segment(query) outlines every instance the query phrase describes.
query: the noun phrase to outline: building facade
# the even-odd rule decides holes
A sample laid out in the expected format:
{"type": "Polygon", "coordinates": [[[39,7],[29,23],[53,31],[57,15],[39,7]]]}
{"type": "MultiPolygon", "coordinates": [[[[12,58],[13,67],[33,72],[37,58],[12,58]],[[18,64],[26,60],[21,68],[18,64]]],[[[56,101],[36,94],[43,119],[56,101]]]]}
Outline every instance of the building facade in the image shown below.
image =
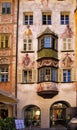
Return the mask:
{"type": "Polygon", "coordinates": [[[77,32],[77,26],[76,28],[77,20],[76,0],[0,0],[0,112],[0,116],[4,116],[3,119],[7,116],[16,116],[15,109],[15,104],[19,99],[17,106],[17,118],[23,118],[25,122],[25,127],[35,127],[48,128],[52,126],[52,125],[61,124],[66,126],[69,119],[76,115],[75,110],[77,106],[77,102],[76,98],[77,94],[76,85],[77,77],[76,73],[77,69],[77,38],[76,40],[77,32]]]}
{"type": "Polygon", "coordinates": [[[24,118],[26,127],[32,126],[37,127],[48,128],[55,124],[66,124],[67,119],[72,117],[76,115],[72,114],[73,109],[70,109],[76,107],[76,67],[76,37],[75,20],[74,11],[76,7],[76,1],[72,0],[24,0],[20,0],[19,7],[19,21],[18,42],[18,67],[17,71],[18,75],[17,92],[17,96],[19,100],[17,109],[18,111],[18,118],[24,118]]]}
{"type": "Polygon", "coordinates": [[[6,118],[7,116],[11,117],[9,116],[15,116],[14,109],[15,104],[17,101],[15,97],[16,95],[16,91],[15,93],[16,89],[16,38],[17,22],[17,1],[15,0],[0,0],[0,115],[2,118],[6,118]]]}

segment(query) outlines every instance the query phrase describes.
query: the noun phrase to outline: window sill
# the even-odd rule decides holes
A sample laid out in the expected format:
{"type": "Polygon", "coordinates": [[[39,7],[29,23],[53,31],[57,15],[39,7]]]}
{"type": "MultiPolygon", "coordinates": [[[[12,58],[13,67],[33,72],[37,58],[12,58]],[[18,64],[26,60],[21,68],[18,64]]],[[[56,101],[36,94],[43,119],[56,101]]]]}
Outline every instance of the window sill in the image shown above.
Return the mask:
{"type": "Polygon", "coordinates": [[[10,15],[9,16],[13,14],[9,13],[10,14],[7,13],[3,14],[5,13],[0,14],[4,16],[6,15],[10,15]]]}
{"type": "Polygon", "coordinates": [[[74,50],[63,50],[60,52],[74,52],[74,50]]]}
{"type": "Polygon", "coordinates": [[[32,51],[26,51],[22,50],[21,53],[34,53],[33,49],[32,51]]]}
{"type": "Polygon", "coordinates": [[[36,83],[40,84],[38,83],[49,82],[58,83],[58,81],[39,81],[36,83]]]}
{"type": "Polygon", "coordinates": [[[22,82],[18,82],[21,84],[34,84],[35,82],[26,83],[22,82]]]}
{"type": "Polygon", "coordinates": [[[76,81],[71,81],[69,82],[58,82],[61,83],[74,83],[76,81]]]}
{"type": "Polygon", "coordinates": [[[8,48],[0,48],[0,50],[10,50],[9,46],[8,48]]]}
{"type": "Polygon", "coordinates": [[[9,81],[4,81],[6,82],[0,81],[0,83],[9,83],[9,81]]]}

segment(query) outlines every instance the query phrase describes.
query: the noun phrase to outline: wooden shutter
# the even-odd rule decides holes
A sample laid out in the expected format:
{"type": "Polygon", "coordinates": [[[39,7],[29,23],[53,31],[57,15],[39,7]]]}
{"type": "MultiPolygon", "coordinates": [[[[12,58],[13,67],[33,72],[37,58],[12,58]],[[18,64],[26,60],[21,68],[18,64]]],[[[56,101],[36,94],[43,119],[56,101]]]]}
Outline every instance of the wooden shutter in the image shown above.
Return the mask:
{"type": "Polygon", "coordinates": [[[36,69],[32,69],[32,82],[35,82],[36,84],[37,80],[37,70],[36,69]]]}
{"type": "Polygon", "coordinates": [[[21,83],[22,81],[22,70],[18,70],[18,83],[21,83]]]}
{"type": "Polygon", "coordinates": [[[63,82],[63,70],[62,69],[58,69],[58,82],[63,82]]]}
{"type": "Polygon", "coordinates": [[[76,81],[77,79],[77,68],[72,68],[71,71],[71,81],[76,81]]]}

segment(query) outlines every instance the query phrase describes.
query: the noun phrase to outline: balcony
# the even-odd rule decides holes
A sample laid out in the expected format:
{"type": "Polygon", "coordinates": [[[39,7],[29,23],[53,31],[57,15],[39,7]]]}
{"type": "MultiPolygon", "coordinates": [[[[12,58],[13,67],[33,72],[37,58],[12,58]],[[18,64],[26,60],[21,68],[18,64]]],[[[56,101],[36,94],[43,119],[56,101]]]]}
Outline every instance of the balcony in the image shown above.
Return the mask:
{"type": "Polygon", "coordinates": [[[58,94],[58,88],[57,83],[50,82],[52,83],[42,83],[38,85],[37,94],[42,97],[46,99],[52,98],[58,94]]]}

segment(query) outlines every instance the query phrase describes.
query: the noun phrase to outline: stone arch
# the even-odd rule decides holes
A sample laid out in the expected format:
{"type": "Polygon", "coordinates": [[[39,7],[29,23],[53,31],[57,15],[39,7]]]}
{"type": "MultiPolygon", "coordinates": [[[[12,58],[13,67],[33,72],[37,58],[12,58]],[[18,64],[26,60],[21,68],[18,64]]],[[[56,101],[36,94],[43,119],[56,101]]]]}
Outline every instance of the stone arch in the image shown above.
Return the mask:
{"type": "Polygon", "coordinates": [[[67,108],[71,107],[71,106],[67,101],[61,100],[59,101],[57,101],[53,103],[50,107],[50,127],[53,125],[58,125],[58,124],[66,126],[67,125],[66,122],[67,122],[66,117],[66,112],[67,108]]]}
{"type": "Polygon", "coordinates": [[[40,127],[41,125],[41,110],[37,105],[31,104],[26,106],[23,108],[24,116],[24,118],[25,126],[30,128],[33,127],[40,127]]]}

